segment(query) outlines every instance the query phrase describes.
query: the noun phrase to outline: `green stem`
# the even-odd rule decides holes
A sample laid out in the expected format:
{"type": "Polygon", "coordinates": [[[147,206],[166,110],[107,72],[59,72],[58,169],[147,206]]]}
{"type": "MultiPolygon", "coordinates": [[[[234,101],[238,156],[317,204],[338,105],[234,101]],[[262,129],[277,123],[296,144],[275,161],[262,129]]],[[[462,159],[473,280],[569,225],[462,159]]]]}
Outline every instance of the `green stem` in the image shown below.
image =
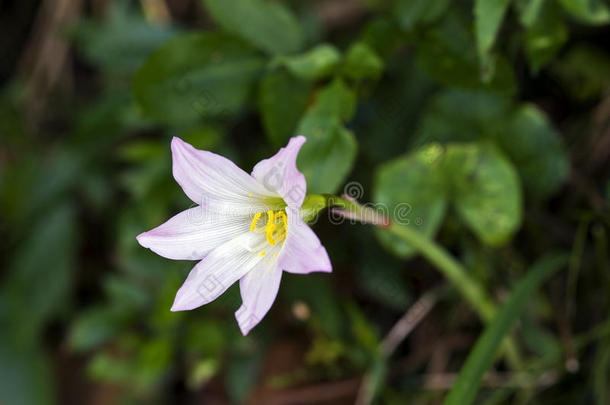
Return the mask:
{"type": "Polygon", "coordinates": [[[410,245],[427,259],[449,279],[454,286],[460,291],[465,298],[475,309],[483,320],[487,322],[492,318],[496,310],[494,303],[479,284],[468,274],[463,266],[457,261],[444,249],[420,233],[405,226],[392,224],[387,228],[387,231],[399,237],[410,245]]]}
{"type": "MultiPolygon", "coordinates": [[[[496,306],[494,302],[484,289],[476,280],[472,278],[462,264],[450,255],[446,250],[424,235],[406,226],[394,224],[387,220],[382,225],[376,224],[381,228],[402,239],[411,246],[435,266],[450,281],[477,312],[482,320],[486,323],[490,322],[496,312],[496,306]]],[[[330,195],[314,195],[311,201],[323,202],[326,207],[338,207],[365,218],[371,215],[365,216],[367,208],[362,206],[355,202],[342,198],[330,195]]],[[[507,338],[504,344],[507,359],[514,368],[520,368],[521,360],[517,347],[512,339],[507,338]]]]}

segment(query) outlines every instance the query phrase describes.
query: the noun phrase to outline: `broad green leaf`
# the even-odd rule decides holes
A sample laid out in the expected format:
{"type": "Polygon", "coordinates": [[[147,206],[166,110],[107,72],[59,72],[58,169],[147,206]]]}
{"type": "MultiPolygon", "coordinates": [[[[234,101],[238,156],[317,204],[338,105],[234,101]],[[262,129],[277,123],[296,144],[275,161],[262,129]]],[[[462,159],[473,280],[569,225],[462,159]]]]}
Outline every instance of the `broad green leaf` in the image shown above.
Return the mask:
{"type": "Polygon", "coordinates": [[[514,75],[512,68],[504,57],[500,55],[490,55],[486,58],[484,66],[487,71],[483,72],[486,80],[482,80],[481,70],[474,39],[462,20],[458,16],[450,14],[440,22],[425,32],[417,47],[417,61],[420,68],[436,81],[444,85],[470,89],[485,89],[500,93],[514,93],[516,87],[514,75]]]}
{"type": "Polygon", "coordinates": [[[248,98],[254,79],[262,69],[264,61],[259,55],[243,42],[222,34],[211,33],[187,34],[176,37],[157,50],[135,74],[133,89],[138,102],[146,114],[163,123],[190,123],[207,118],[232,114],[239,110],[248,98]]]}
{"type": "Polygon", "coordinates": [[[467,142],[486,140],[495,142],[509,158],[520,174],[521,180],[529,194],[537,198],[545,198],[557,190],[566,178],[569,165],[567,150],[558,133],[554,130],[545,114],[534,105],[524,104],[518,107],[508,98],[490,93],[450,90],[442,93],[431,102],[424,113],[415,137],[414,145],[422,145],[429,142],[450,142],[454,141],[467,142]]]}
{"type": "Polygon", "coordinates": [[[343,181],[351,169],[357,152],[357,143],[353,133],[342,124],[354,114],[356,100],[355,95],[341,80],[335,80],[320,91],[317,95],[315,104],[308,109],[298,125],[297,134],[307,136],[307,141],[303,146],[298,158],[298,167],[307,178],[308,193],[333,193],[343,181]]]}
{"type": "Polygon", "coordinates": [[[511,0],[475,0],[474,11],[476,39],[479,56],[482,61],[488,58],[488,55],[494,43],[500,27],[511,0]]]}
{"type": "Polygon", "coordinates": [[[327,44],[321,44],[302,54],[288,57],[285,58],[283,63],[295,76],[307,80],[317,80],[329,76],[339,64],[341,58],[341,54],[333,45],[327,44]]]}
{"type": "Polygon", "coordinates": [[[518,282],[513,289],[508,299],[499,310],[478,340],[461,370],[457,380],[444,401],[443,405],[469,405],[473,403],[485,372],[490,368],[494,361],[500,346],[503,340],[525,306],[530,302],[530,298],[541,285],[556,272],[567,264],[567,256],[560,254],[549,254],[536,262],[531,268],[523,279],[518,282]]]}
{"type": "Polygon", "coordinates": [[[541,8],[532,22],[526,25],[525,42],[525,47],[530,67],[533,72],[537,72],[554,58],[568,38],[568,31],[561,14],[555,2],[549,0],[545,0],[541,8]]]}
{"type": "Polygon", "coordinates": [[[72,34],[80,51],[89,62],[107,71],[114,73],[131,73],[135,71],[152,51],[156,49],[160,44],[174,35],[175,31],[165,26],[149,24],[144,17],[130,10],[126,2],[114,3],[103,21],[83,20],[77,24],[72,34]]]}
{"type": "Polygon", "coordinates": [[[381,74],[383,70],[383,62],[369,46],[362,42],[357,42],[350,46],[346,53],[345,60],[342,69],[343,75],[354,80],[369,79],[377,79],[381,74]]]}
{"type": "Polygon", "coordinates": [[[470,144],[449,144],[447,149],[444,163],[448,182],[451,186],[452,201],[455,206],[457,213],[467,226],[484,242],[491,245],[498,245],[507,241],[520,226],[522,214],[522,200],[519,180],[515,170],[509,161],[496,149],[490,145],[470,144]]]}
{"type": "Polygon", "coordinates": [[[610,8],[604,0],[559,0],[564,9],[571,15],[578,20],[584,23],[595,25],[600,25],[610,23],[610,8]]]}
{"type": "Polygon", "coordinates": [[[523,181],[531,195],[541,198],[550,195],[558,190],[569,174],[570,166],[567,149],[559,135],[553,127],[544,112],[532,104],[523,104],[514,110],[497,137],[497,143],[510,158],[514,165],[520,173],[523,181]]]}
{"type": "Polygon", "coordinates": [[[311,84],[307,82],[297,78],[285,71],[281,70],[267,73],[262,79],[259,87],[258,104],[262,120],[266,134],[270,141],[276,146],[281,146],[286,144],[288,140],[294,133],[300,118],[305,110],[309,101],[312,88],[311,84]]]}
{"type": "Polygon", "coordinates": [[[433,22],[439,18],[446,10],[450,4],[450,0],[398,0],[393,7],[393,14],[397,20],[402,30],[409,31],[419,24],[428,24],[433,22]]]}
{"type": "MultiPolygon", "coordinates": [[[[433,238],[441,224],[446,211],[447,203],[442,162],[444,158],[443,148],[437,144],[432,144],[421,148],[407,155],[384,164],[375,172],[374,201],[378,204],[376,208],[384,211],[396,223],[413,228],[427,236],[433,238]]],[[[377,230],[377,236],[385,247],[394,253],[402,257],[411,257],[415,252],[412,247],[397,237],[382,230],[377,230]]]]}
{"type": "Polygon", "coordinates": [[[307,141],[303,146],[298,157],[298,166],[307,179],[308,193],[333,193],[345,179],[352,167],[357,153],[357,143],[353,133],[342,125],[338,117],[325,115],[312,114],[306,116],[301,122],[297,132],[307,137],[307,141]]]}
{"type": "Polygon", "coordinates": [[[298,21],[289,9],[282,2],[265,0],[202,0],[205,6],[212,16],[226,31],[237,35],[259,48],[273,54],[289,54],[299,51],[302,47],[304,39],[303,33],[298,21]]]}

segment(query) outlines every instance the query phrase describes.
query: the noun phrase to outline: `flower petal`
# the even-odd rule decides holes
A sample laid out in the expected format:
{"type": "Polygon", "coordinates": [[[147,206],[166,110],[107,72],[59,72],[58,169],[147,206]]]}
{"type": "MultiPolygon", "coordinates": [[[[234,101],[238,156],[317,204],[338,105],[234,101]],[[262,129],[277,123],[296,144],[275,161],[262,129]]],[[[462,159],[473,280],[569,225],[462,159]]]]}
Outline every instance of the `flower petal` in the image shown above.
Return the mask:
{"type": "Polygon", "coordinates": [[[253,169],[252,176],[262,183],[266,188],[279,194],[289,206],[300,207],[306,194],[306,181],[304,175],[297,169],[296,162],[297,156],[301,147],[306,140],[304,136],[299,136],[291,138],[286,147],[282,148],[271,158],[260,161],[253,169]]]}
{"type": "Polygon", "coordinates": [[[190,310],[213,301],[234,283],[241,278],[263,260],[256,248],[251,250],[250,246],[259,246],[265,237],[251,232],[247,232],[229,241],[213,250],[191,270],[186,280],[177,293],[171,311],[190,310]]]}
{"type": "Polygon", "coordinates": [[[282,272],[277,266],[277,262],[270,262],[265,260],[254,269],[245,275],[240,281],[240,290],[243,302],[240,308],[235,312],[235,316],[239,325],[241,331],[244,336],[248,334],[251,329],[258,324],[270,309],[278,293],[282,272]]]}
{"type": "Polygon", "coordinates": [[[266,206],[262,200],[266,198],[276,198],[280,195],[269,190],[229,160],[219,155],[207,151],[199,150],[178,138],[174,137],[171,145],[173,157],[173,173],[176,180],[190,199],[194,202],[212,211],[240,215],[246,213],[253,213],[265,210],[266,206]]]}
{"type": "Polygon", "coordinates": [[[291,273],[304,274],[312,272],[332,272],[332,266],[327,252],[315,233],[311,229],[299,216],[298,211],[291,209],[287,209],[288,225],[287,236],[278,261],[281,269],[291,273]]]}
{"type": "Polygon", "coordinates": [[[199,206],[184,211],[176,215],[163,224],[149,231],[137,236],[138,243],[143,246],[166,258],[177,260],[199,260],[206,256],[213,249],[249,230],[251,220],[250,216],[222,216],[210,212],[199,206]]]}

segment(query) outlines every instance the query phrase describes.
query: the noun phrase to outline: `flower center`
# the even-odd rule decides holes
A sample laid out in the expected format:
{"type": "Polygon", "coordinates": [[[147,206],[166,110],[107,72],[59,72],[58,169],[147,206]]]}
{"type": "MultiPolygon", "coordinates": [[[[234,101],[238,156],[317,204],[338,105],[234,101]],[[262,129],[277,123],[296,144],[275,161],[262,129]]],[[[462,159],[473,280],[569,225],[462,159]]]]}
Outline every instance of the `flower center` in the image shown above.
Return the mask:
{"type": "Polygon", "coordinates": [[[288,226],[286,213],[282,210],[276,211],[268,210],[266,213],[266,222],[264,226],[257,226],[259,221],[265,212],[260,212],[256,213],[251,223],[250,231],[258,233],[265,233],[267,242],[272,245],[276,245],[279,241],[280,245],[285,241],[287,229],[288,226]]]}

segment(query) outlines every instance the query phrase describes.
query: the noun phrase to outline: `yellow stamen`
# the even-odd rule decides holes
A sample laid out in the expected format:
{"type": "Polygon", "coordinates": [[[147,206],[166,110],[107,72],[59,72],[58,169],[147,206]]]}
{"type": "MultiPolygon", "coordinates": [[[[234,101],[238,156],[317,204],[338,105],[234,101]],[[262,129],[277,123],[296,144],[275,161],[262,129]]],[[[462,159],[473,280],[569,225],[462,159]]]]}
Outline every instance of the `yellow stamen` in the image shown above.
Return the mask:
{"type": "Polygon", "coordinates": [[[256,213],[253,219],[250,227],[250,231],[255,231],[257,223],[260,218],[262,214],[262,212],[257,212],[259,213],[256,213]]]}
{"type": "Polygon", "coordinates": [[[274,212],[273,210],[269,210],[266,212],[267,218],[266,224],[263,229],[257,229],[258,222],[263,214],[263,212],[256,213],[253,219],[250,227],[250,231],[261,233],[265,233],[266,239],[269,244],[275,245],[279,242],[282,243],[285,239],[288,225],[286,213],[283,211],[274,212]]]}
{"type": "Polygon", "coordinates": [[[274,223],[275,216],[272,210],[268,210],[270,211],[267,211],[267,224],[265,228],[266,236],[267,241],[272,245],[275,245],[276,243],[272,236],[274,231],[276,227],[275,222],[274,223]]]}

